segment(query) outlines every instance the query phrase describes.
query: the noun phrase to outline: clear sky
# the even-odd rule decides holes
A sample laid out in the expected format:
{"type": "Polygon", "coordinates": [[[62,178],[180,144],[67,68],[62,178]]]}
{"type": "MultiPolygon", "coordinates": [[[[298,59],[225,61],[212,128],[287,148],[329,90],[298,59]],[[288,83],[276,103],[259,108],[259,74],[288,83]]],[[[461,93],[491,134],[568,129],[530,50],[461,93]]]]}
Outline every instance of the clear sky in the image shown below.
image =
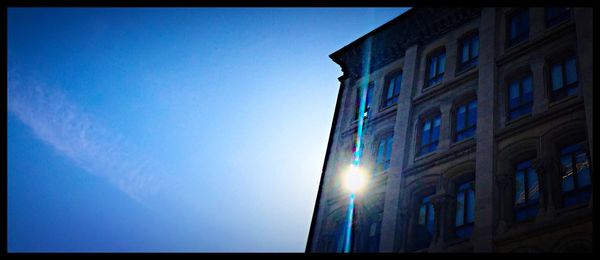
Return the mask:
{"type": "Polygon", "coordinates": [[[156,252],[303,252],[305,247],[335,105],[341,71],[328,55],[404,12],[407,8],[337,8],[333,9],[289,8],[141,8],[125,9],[103,8],[8,8],[8,250],[14,252],[28,251],[156,252]]]}

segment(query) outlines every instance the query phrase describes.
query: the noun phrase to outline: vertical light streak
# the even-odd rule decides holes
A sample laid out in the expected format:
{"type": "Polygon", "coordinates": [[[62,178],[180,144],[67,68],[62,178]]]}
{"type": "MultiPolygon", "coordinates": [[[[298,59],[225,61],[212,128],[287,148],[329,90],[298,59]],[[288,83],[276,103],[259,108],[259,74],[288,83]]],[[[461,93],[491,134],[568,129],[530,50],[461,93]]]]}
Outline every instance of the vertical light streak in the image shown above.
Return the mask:
{"type": "MultiPolygon", "coordinates": [[[[359,168],[362,155],[362,139],[364,127],[364,115],[366,107],[366,103],[370,72],[371,50],[372,44],[372,40],[370,36],[364,41],[362,64],[362,73],[363,77],[359,87],[360,89],[359,93],[361,98],[358,112],[357,135],[355,147],[356,147],[354,154],[353,167],[359,168]]],[[[346,227],[344,249],[345,254],[351,252],[352,232],[354,209],[354,203],[355,195],[352,191],[349,197],[349,203],[347,213],[346,227]]],[[[353,171],[356,175],[359,171],[353,171]]]]}

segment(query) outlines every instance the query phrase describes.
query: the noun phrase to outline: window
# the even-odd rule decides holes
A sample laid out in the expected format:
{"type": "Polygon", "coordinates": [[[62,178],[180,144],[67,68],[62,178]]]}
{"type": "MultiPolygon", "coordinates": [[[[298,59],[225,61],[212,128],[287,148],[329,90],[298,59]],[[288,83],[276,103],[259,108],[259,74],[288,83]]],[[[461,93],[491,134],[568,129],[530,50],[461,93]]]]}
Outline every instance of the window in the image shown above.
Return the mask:
{"type": "Polygon", "coordinates": [[[423,248],[428,247],[432,237],[434,230],[435,217],[435,213],[433,205],[430,200],[431,195],[427,195],[422,198],[419,205],[418,212],[418,219],[417,223],[415,244],[416,248],[414,249],[419,249],[423,248]]]}
{"type": "Polygon", "coordinates": [[[560,149],[560,160],[562,167],[561,182],[563,202],[563,206],[566,207],[587,203],[589,201],[591,194],[591,186],[592,188],[590,165],[588,155],[581,144],[572,144],[564,147],[560,149]]]}
{"type": "Polygon", "coordinates": [[[570,56],[567,58],[551,64],[550,69],[550,78],[551,86],[552,100],[555,101],[559,100],[568,96],[575,95],[577,92],[577,88],[578,84],[577,75],[576,60],[574,56],[570,56]]]}
{"type": "MultiPolygon", "coordinates": [[[[372,99],[374,88],[374,82],[370,82],[367,88],[366,99],[363,117],[367,118],[369,112],[371,107],[372,99]]],[[[358,120],[358,117],[362,98],[361,87],[357,88],[357,94],[355,102],[356,111],[355,112],[355,120],[358,120]]]]}
{"type": "Polygon", "coordinates": [[[420,143],[418,153],[419,155],[423,155],[431,152],[436,150],[438,143],[439,139],[440,123],[440,117],[439,113],[424,119],[421,126],[420,137],[420,143]]]}
{"type": "Polygon", "coordinates": [[[528,220],[533,218],[537,215],[539,207],[539,185],[536,171],[532,167],[532,160],[528,160],[517,164],[515,168],[515,199],[514,197],[515,202],[514,206],[515,212],[515,220],[518,222],[528,220]]]}
{"type": "Polygon", "coordinates": [[[460,141],[468,138],[474,136],[476,127],[477,109],[477,99],[468,102],[457,107],[455,117],[455,141],[460,141]]]}
{"type": "Polygon", "coordinates": [[[384,96],[383,108],[385,108],[393,105],[397,103],[401,86],[402,78],[402,71],[395,73],[388,78],[386,82],[386,86],[384,96]]]}
{"type": "Polygon", "coordinates": [[[521,116],[531,113],[532,109],[533,100],[532,85],[532,77],[530,73],[520,78],[509,82],[508,87],[508,112],[507,116],[509,120],[515,119],[521,116]]]}
{"type": "Polygon", "coordinates": [[[383,193],[379,193],[373,201],[375,205],[370,205],[369,209],[369,214],[367,218],[366,243],[366,252],[379,252],[379,247],[381,232],[381,224],[383,215],[384,197],[383,193]]]}
{"type": "Polygon", "coordinates": [[[467,36],[460,40],[460,49],[459,53],[460,57],[459,64],[459,71],[462,71],[474,66],[476,66],[477,62],[478,55],[479,49],[479,39],[477,33],[474,33],[467,36]]]}
{"type": "Polygon", "coordinates": [[[473,230],[474,217],[475,209],[474,205],[475,201],[474,180],[469,180],[458,185],[456,196],[456,205],[455,228],[455,235],[460,238],[465,238],[470,237],[473,230]]]}
{"type": "Polygon", "coordinates": [[[510,47],[516,44],[524,41],[528,39],[529,33],[529,16],[528,9],[520,9],[510,14],[507,18],[507,47],[510,47]]]}
{"type": "Polygon", "coordinates": [[[547,8],[546,9],[546,28],[551,27],[561,23],[570,19],[571,13],[570,8],[566,7],[549,7],[547,8]]]}
{"type": "Polygon", "coordinates": [[[380,172],[388,169],[390,165],[391,155],[393,140],[393,135],[389,135],[385,137],[380,139],[379,144],[377,149],[377,153],[375,169],[375,173],[379,173],[380,172]]]}
{"type": "Polygon", "coordinates": [[[445,67],[445,49],[440,49],[429,56],[427,60],[426,84],[425,87],[428,87],[437,84],[441,82],[443,78],[445,67]]]}

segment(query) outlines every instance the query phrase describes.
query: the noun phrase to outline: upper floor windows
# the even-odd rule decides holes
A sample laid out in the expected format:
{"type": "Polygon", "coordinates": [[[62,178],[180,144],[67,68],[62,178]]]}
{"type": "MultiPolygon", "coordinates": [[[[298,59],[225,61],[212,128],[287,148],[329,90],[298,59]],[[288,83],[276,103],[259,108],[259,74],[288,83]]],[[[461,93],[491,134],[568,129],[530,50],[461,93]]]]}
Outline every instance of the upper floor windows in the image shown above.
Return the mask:
{"type": "Polygon", "coordinates": [[[571,8],[565,7],[549,7],[547,8],[546,9],[546,26],[547,28],[561,23],[570,19],[571,13],[571,8]]]}
{"type": "Polygon", "coordinates": [[[531,74],[526,74],[526,75],[514,80],[510,81],[508,85],[508,112],[507,114],[508,120],[511,120],[527,114],[531,113],[533,101],[532,84],[532,78],[531,74]]]}
{"type": "Polygon", "coordinates": [[[577,92],[578,81],[577,76],[576,60],[574,56],[569,56],[566,58],[555,62],[550,65],[550,73],[551,93],[553,101],[559,100],[568,96],[575,95],[577,92]]]}
{"type": "MultiPolygon", "coordinates": [[[[367,88],[366,99],[363,116],[366,119],[371,108],[373,92],[374,92],[374,82],[370,82],[367,88]]],[[[355,101],[355,115],[354,119],[358,121],[359,116],[362,97],[361,87],[357,88],[357,93],[355,101]]]]}
{"type": "Polygon", "coordinates": [[[472,33],[462,38],[459,42],[460,43],[459,56],[459,71],[463,71],[469,68],[476,66],[479,52],[479,40],[478,33],[472,33]]]}
{"type": "Polygon", "coordinates": [[[469,180],[458,184],[456,195],[456,205],[455,228],[455,235],[460,238],[466,238],[470,236],[473,230],[474,217],[475,209],[474,205],[475,201],[474,180],[469,180]]]}
{"type": "Polygon", "coordinates": [[[426,78],[426,82],[425,87],[429,87],[441,82],[443,78],[445,69],[445,49],[443,48],[436,51],[429,55],[427,59],[426,78]]]}
{"type": "Polygon", "coordinates": [[[563,206],[567,207],[575,205],[587,203],[589,201],[591,194],[591,176],[590,165],[588,155],[581,144],[577,143],[560,148],[560,161],[562,166],[561,177],[561,183],[563,199],[563,206]]]}
{"type": "Polygon", "coordinates": [[[473,99],[458,106],[455,113],[455,141],[460,141],[468,138],[474,136],[476,127],[477,109],[477,100],[473,99]]]}
{"type": "Polygon", "coordinates": [[[419,133],[420,133],[420,138],[417,139],[421,141],[420,142],[417,154],[422,155],[429,153],[436,150],[438,145],[440,129],[440,114],[436,113],[424,118],[421,125],[419,133]]]}
{"type": "Polygon", "coordinates": [[[514,206],[515,220],[518,222],[535,218],[538,212],[539,206],[539,186],[537,174],[535,170],[532,166],[532,160],[527,160],[517,164],[515,167],[515,172],[514,179],[515,189],[514,206]]]}
{"type": "Polygon", "coordinates": [[[377,149],[377,154],[375,168],[375,173],[377,173],[388,169],[390,165],[391,155],[393,140],[393,135],[389,135],[385,137],[380,139],[377,149]]]}
{"type": "Polygon", "coordinates": [[[382,102],[382,106],[383,108],[391,106],[397,103],[400,91],[402,79],[402,71],[400,71],[393,74],[386,79],[386,82],[384,94],[384,101],[382,102]]]}
{"type": "Polygon", "coordinates": [[[529,35],[529,14],[528,9],[519,9],[508,15],[507,20],[507,47],[510,47],[516,44],[524,41],[528,39],[529,35]]]}

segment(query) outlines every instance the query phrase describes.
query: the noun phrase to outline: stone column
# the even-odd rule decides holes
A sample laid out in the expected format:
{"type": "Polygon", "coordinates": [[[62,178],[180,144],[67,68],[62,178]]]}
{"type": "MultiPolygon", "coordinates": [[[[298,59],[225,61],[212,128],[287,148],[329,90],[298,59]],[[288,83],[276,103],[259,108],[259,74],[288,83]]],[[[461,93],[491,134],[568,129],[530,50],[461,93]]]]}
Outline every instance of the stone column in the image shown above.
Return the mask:
{"type": "Polygon", "coordinates": [[[441,194],[436,194],[432,199],[432,203],[434,207],[435,211],[435,228],[430,247],[430,251],[434,252],[441,251],[446,247],[445,243],[445,239],[447,235],[446,231],[449,224],[448,221],[448,212],[449,208],[448,205],[452,198],[452,196],[446,193],[441,194]]]}
{"type": "Polygon", "coordinates": [[[495,143],[494,138],[495,110],[496,98],[495,94],[496,72],[495,60],[496,42],[495,34],[496,30],[496,17],[494,8],[483,8],[482,11],[480,29],[480,45],[486,48],[480,48],[479,66],[478,95],[478,108],[476,136],[476,185],[475,220],[475,225],[472,239],[475,252],[493,252],[493,204],[494,198],[493,194],[494,152],[495,143]]]}
{"type": "MultiPolygon", "coordinates": [[[[498,223],[496,229],[493,231],[497,234],[501,234],[507,231],[509,225],[511,221],[511,209],[509,208],[511,205],[511,199],[510,201],[512,195],[509,191],[512,184],[512,178],[507,174],[499,174],[494,176],[494,180],[498,191],[499,206],[498,210],[500,215],[498,217],[498,223]]],[[[477,225],[477,223],[474,224],[477,225]]]]}
{"type": "Polygon", "coordinates": [[[587,135],[591,160],[591,164],[594,165],[593,158],[593,107],[593,77],[594,73],[593,68],[593,37],[594,33],[593,28],[593,8],[575,8],[573,13],[576,26],[577,44],[578,80],[579,87],[581,88],[581,93],[583,96],[586,116],[587,130],[587,135]]]}
{"type": "Polygon", "coordinates": [[[532,82],[533,97],[532,116],[547,111],[549,100],[548,96],[545,89],[546,85],[545,86],[546,80],[544,74],[544,59],[537,59],[531,62],[532,82]]]}
{"type": "Polygon", "coordinates": [[[438,146],[437,151],[443,151],[447,150],[450,145],[453,141],[451,136],[452,128],[451,130],[452,120],[451,110],[453,105],[451,104],[442,104],[440,108],[441,116],[440,133],[438,146]]]}
{"type": "Polygon", "coordinates": [[[399,195],[401,191],[403,160],[406,151],[405,147],[410,145],[410,138],[408,138],[407,133],[410,123],[409,119],[412,94],[418,72],[417,61],[417,55],[418,45],[413,45],[406,50],[404,58],[403,73],[403,79],[399,96],[395,121],[393,142],[388,180],[386,186],[385,198],[380,245],[380,252],[392,252],[395,246],[394,245],[397,236],[396,232],[397,219],[398,213],[399,195]]]}

